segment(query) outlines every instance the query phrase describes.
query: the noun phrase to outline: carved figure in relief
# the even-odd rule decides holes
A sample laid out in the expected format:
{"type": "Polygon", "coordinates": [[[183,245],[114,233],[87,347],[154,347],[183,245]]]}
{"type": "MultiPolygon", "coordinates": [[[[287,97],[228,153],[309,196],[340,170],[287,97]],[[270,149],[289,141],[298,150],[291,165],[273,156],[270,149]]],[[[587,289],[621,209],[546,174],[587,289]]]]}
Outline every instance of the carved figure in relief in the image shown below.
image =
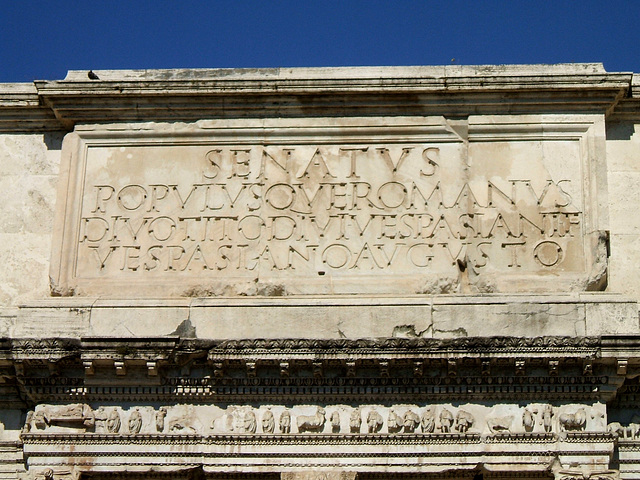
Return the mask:
{"type": "Polygon", "coordinates": [[[512,416],[503,416],[499,417],[489,418],[487,421],[490,430],[494,433],[502,433],[506,432],[507,433],[511,431],[511,427],[514,417],[512,416]]]}
{"type": "Polygon", "coordinates": [[[351,433],[360,433],[361,425],[362,421],[360,408],[356,408],[351,412],[350,419],[350,429],[351,433]]]}
{"type": "Polygon", "coordinates": [[[607,431],[610,433],[615,435],[621,438],[628,438],[628,433],[626,427],[621,424],[622,423],[616,422],[611,422],[607,427],[607,431]]]}
{"type": "Polygon", "coordinates": [[[339,433],[341,428],[341,423],[340,414],[338,410],[334,410],[336,411],[333,411],[330,417],[330,423],[332,428],[332,432],[335,433],[339,433]]]}
{"type": "Polygon", "coordinates": [[[440,428],[443,433],[450,433],[454,423],[454,418],[452,413],[448,409],[444,408],[440,414],[440,428]]]}
{"type": "Polygon", "coordinates": [[[371,410],[367,416],[367,425],[369,433],[375,433],[379,432],[382,428],[384,421],[382,416],[375,410],[371,410]]]}
{"type": "Polygon", "coordinates": [[[63,406],[45,405],[36,407],[34,418],[34,424],[38,428],[44,428],[52,426],[57,426],[73,428],[83,428],[87,430],[93,430],[95,427],[95,415],[91,407],[85,404],[72,404],[63,406]]]}
{"type": "Polygon", "coordinates": [[[310,416],[305,415],[301,415],[297,417],[297,425],[299,433],[308,432],[320,432],[323,430],[325,422],[325,410],[321,407],[317,407],[317,410],[315,414],[310,416]]]}
{"type": "Polygon", "coordinates": [[[627,427],[630,437],[628,438],[636,438],[640,437],[640,425],[636,423],[630,423],[627,427]]]}
{"type": "Polygon", "coordinates": [[[522,420],[525,431],[529,432],[533,431],[535,424],[535,414],[537,414],[537,410],[532,411],[527,408],[525,408],[523,412],[522,420]]]}
{"type": "Polygon", "coordinates": [[[422,433],[432,433],[435,431],[436,421],[436,415],[434,407],[427,407],[424,411],[421,418],[422,433]]]}
{"type": "Polygon", "coordinates": [[[193,434],[197,432],[197,430],[194,426],[195,415],[192,408],[184,405],[180,405],[178,406],[174,406],[171,410],[171,416],[169,420],[169,424],[167,426],[167,431],[171,433],[188,434],[193,434]]]}
{"type": "Polygon", "coordinates": [[[606,416],[603,412],[597,411],[592,411],[590,417],[592,420],[591,429],[597,431],[606,431],[606,416]]]}
{"type": "Polygon", "coordinates": [[[121,423],[121,419],[118,410],[114,408],[111,411],[106,421],[106,425],[108,433],[117,433],[120,431],[121,423]]]}
{"type": "Polygon", "coordinates": [[[394,411],[396,410],[390,409],[388,416],[388,431],[391,433],[395,433],[401,430],[403,426],[403,421],[401,417],[394,411]]]}
{"type": "Polygon", "coordinates": [[[640,425],[632,423],[627,426],[622,425],[618,422],[611,422],[607,427],[607,431],[621,438],[638,438],[640,431],[640,425]]]}
{"type": "Polygon", "coordinates": [[[156,413],[155,417],[156,431],[162,433],[164,430],[165,422],[165,418],[167,414],[167,407],[160,407],[160,409],[156,413]]]}
{"type": "Polygon", "coordinates": [[[97,409],[94,412],[96,422],[95,427],[95,431],[99,433],[105,433],[107,430],[106,423],[110,409],[109,409],[102,406],[97,409]]]}
{"type": "Polygon", "coordinates": [[[587,416],[586,412],[584,408],[579,408],[576,412],[572,414],[566,413],[561,414],[558,419],[562,431],[580,431],[585,429],[587,416]]]}
{"type": "Polygon", "coordinates": [[[33,419],[34,415],[34,411],[28,411],[26,418],[25,423],[22,429],[21,433],[29,433],[31,430],[31,426],[33,419]]]}
{"type": "Polygon", "coordinates": [[[183,433],[192,434],[196,433],[196,429],[193,427],[181,422],[179,418],[171,421],[169,425],[169,432],[174,433],[183,433]]]}
{"type": "Polygon", "coordinates": [[[552,405],[546,404],[542,412],[542,422],[545,432],[551,432],[553,427],[552,417],[554,416],[552,405]]]}
{"type": "Polygon", "coordinates": [[[257,422],[255,414],[251,408],[247,407],[248,408],[237,408],[233,410],[232,415],[232,430],[237,433],[255,433],[257,428],[257,422]]]}
{"type": "Polygon", "coordinates": [[[291,427],[291,418],[289,410],[285,409],[281,414],[279,420],[279,425],[281,433],[285,433],[286,434],[290,433],[291,427]]]}
{"type": "Polygon", "coordinates": [[[38,411],[37,410],[34,412],[33,421],[33,426],[34,426],[38,429],[45,429],[47,426],[47,424],[44,417],[44,413],[42,410],[38,411]]]}
{"type": "Polygon", "coordinates": [[[263,433],[274,433],[275,429],[275,418],[272,411],[268,408],[264,413],[262,417],[262,429],[263,433]]]}
{"type": "Polygon", "coordinates": [[[404,433],[410,433],[414,432],[417,427],[420,423],[420,417],[414,412],[408,409],[403,418],[404,433]]]}
{"type": "Polygon", "coordinates": [[[133,412],[130,415],[128,423],[129,431],[132,434],[138,434],[142,427],[142,416],[139,410],[139,408],[135,408],[133,412]]]}
{"type": "Polygon", "coordinates": [[[457,422],[456,429],[461,433],[466,433],[473,425],[475,420],[472,414],[468,412],[463,410],[459,410],[456,419],[456,424],[457,422]]]}

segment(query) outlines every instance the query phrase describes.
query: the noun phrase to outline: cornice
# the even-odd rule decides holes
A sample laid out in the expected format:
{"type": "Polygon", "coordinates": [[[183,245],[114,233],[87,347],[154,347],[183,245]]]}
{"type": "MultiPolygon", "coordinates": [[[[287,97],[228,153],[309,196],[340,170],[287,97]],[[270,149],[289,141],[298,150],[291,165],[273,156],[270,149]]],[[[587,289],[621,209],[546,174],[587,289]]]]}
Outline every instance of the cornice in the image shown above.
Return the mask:
{"type": "Polygon", "coordinates": [[[39,96],[35,84],[21,83],[12,84],[2,83],[0,86],[0,132],[45,131],[60,130],[62,125],[50,108],[41,104],[39,96]]]}
{"type": "Polygon", "coordinates": [[[561,65],[462,66],[311,68],[243,69],[116,70],[96,70],[92,79],[86,71],[70,71],[64,81],[34,81],[39,94],[44,96],[90,94],[112,94],[116,91],[124,95],[165,95],[169,93],[189,95],[242,93],[247,94],[311,94],[364,92],[368,93],[403,92],[489,91],[493,89],[599,89],[628,87],[631,81],[631,73],[608,73],[598,64],[567,64],[561,65]]]}
{"type": "Polygon", "coordinates": [[[65,79],[54,81],[37,80],[32,84],[0,84],[0,131],[72,129],[76,124],[142,121],[194,121],[210,118],[333,116],[391,115],[438,115],[463,116],[471,114],[566,113],[604,113],[612,111],[617,103],[631,91],[633,75],[629,73],[607,73],[600,64],[563,64],[559,65],[528,65],[409,67],[293,68],[253,69],[100,70],[89,71],[70,71],[65,79]]]}
{"type": "Polygon", "coordinates": [[[114,396],[163,400],[178,395],[198,402],[234,398],[238,395],[258,396],[262,398],[317,397],[322,390],[324,396],[346,400],[365,394],[365,388],[375,388],[382,396],[407,398],[418,395],[485,398],[494,395],[506,398],[519,398],[523,395],[543,395],[547,398],[581,398],[587,396],[596,400],[606,400],[623,384],[625,374],[637,371],[640,358],[626,356],[633,343],[633,338],[627,338],[622,359],[610,348],[603,357],[601,337],[550,337],[529,338],[507,337],[477,337],[450,339],[419,338],[200,340],[175,337],[137,338],[92,337],[76,338],[3,339],[0,343],[0,375],[4,376],[7,392],[0,394],[0,401],[13,402],[18,391],[21,397],[37,401],[63,400],[79,395],[98,399],[114,396]]]}
{"type": "Polygon", "coordinates": [[[35,338],[0,338],[0,359],[19,359],[23,357],[32,360],[40,358],[51,360],[64,357],[94,354],[111,358],[137,356],[146,351],[165,356],[176,354],[208,353],[210,357],[221,356],[244,358],[248,355],[282,359],[302,353],[318,355],[339,353],[344,355],[357,354],[361,359],[369,355],[373,358],[396,353],[408,358],[428,354],[450,354],[460,352],[467,356],[475,354],[528,354],[532,356],[548,357],[560,353],[564,356],[591,354],[600,356],[600,350],[604,343],[613,355],[617,347],[626,351],[640,346],[640,336],[612,337],[577,337],[565,336],[519,337],[499,336],[487,337],[437,338],[412,337],[408,338],[320,339],[288,338],[276,339],[240,339],[218,340],[192,339],[168,336],[170,337],[131,337],[35,338]]]}
{"type": "Polygon", "coordinates": [[[640,121],[640,74],[633,74],[628,91],[624,98],[619,101],[612,110],[609,118],[613,121],[640,121]]]}

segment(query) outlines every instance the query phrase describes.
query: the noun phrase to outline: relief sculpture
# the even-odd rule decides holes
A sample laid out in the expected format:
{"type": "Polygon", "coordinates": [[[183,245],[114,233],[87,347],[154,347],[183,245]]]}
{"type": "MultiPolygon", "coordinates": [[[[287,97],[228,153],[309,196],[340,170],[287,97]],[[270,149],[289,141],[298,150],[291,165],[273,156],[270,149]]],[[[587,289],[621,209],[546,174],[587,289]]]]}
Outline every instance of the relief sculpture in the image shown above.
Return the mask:
{"type": "Polygon", "coordinates": [[[543,427],[545,432],[551,432],[553,427],[552,419],[554,415],[552,406],[546,404],[542,412],[542,419],[543,427]]]}
{"type": "Polygon", "coordinates": [[[450,433],[454,423],[454,419],[453,414],[446,408],[441,411],[440,416],[440,426],[442,433],[450,433]]]}
{"type": "Polygon", "coordinates": [[[352,412],[350,416],[350,429],[351,433],[359,433],[361,428],[362,419],[361,416],[361,412],[360,408],[355,408],[352,412]]]}
{"type": "Polygon", "coordinates": [[[22,429],[21,433],[24,434],[29,433],[31,430],[34,415],[34,411],[28,411],[27,415],[26,416],[25,423],[22,429]]]}
{"type": "Polygon", "coordinates": [[[396,433],[400,431],[403,427],[403,421],[401,417],[396,413],[394,409],[390,409],[388,417],[388,429],[389,433],[396,433]]]}
{"type": "Polygon", "coordinates": [[[275,429],[275,418],[272,411],[268,408],[264,413],[262,417],[262,429],[263,433],[270,433],[268,434],[274,433],[275,429]]]}
{"type": "Polygon", "coordinates": [[[560,414],[558,419],[560,426],[561,431],[580,431],[585,429],[587,418],[586,412],[584,408],[580,408],[574,413],[566,413],[560,414]]]}
{"type": "Polygon", "coordinates": [[[297,418],[297,425],[299,433],[308,432],[320,432],[323,430],[325,422],[325,410],[321,407],[317,407],[317,410],[315,414],[310,416],[306,415],[299,415],[297,418]]]}
{"type": "Polygon", "coordinates": [[[378,433],[382,428],[384,422],[382,416],[375,410],[371,410],[367,416],[367,421],[368,433],[378,433]]]}
{"type": "Polygon", "coordinates": [[[256,432],[257,426],[256,416],[251,407],[247,407],[243,408],[234,408],[231,414],[232,420],[231,430],[237,433],[247,433],[252,434],[256,432]]]}
{"type": "Polygon", "coordinates": [[[640,424],[632,423],[628,425],[623,425],[618,422],[611,422],[607,427],[607,431],[621,438],[626,439],[632,439],[640,437],[640,424]]]}
{"type": "Polygon", "coordinates": [[[422,433],[432,433],[435,431],[436,421],[436,416],[433,407],[426,407],[421,418],[422,433]]]}
{"type": "Polygon", "coordinates": [[[162,433],[164,430],[165,422],[165,418],[167,414],[167,407],[161,407],[158,411],[155,416],[155,420],[156,428],[157,432],[162,433]]]}
{"type": "Polygon", "coordinates": [[[288,409],[285,409],[281,414],[279,420],[279,422],[280,432],[284,434],[289,434],[291,430],[291,418],[290,413],[288,409]]]}
{"type": "Polygon", "coordinates": [[[513,420],[513,416],[503,416],[501,417],[495,417],[487,419],[487,423],[490,429],[494,433],[507,433],[511,431],[511,427],[513,420]]]}
{"type": "Polygon", "coordinates": [[[195,417],[196,415],[193,408],[189,406],[180,405],[172,408],[170,412],[171,416],[168,423],[168,432],[175,434],[195,434],[198,430],[195,426],[195,417]]]}
{"type": "MultiPolygon", "coordinates": [[[[72,429],[87,432],[134,435],[144,432],[193,435],[202,432],[202,425],[210,425],[209,432],[216,434],[234,435],[323,433],[328,422],[327,433],[339,435],[342,431],[342,406],[329,407],[329,414],[323,406],[286,408],[275,405],[261,407],[245,406],[230,406],[226,407],[185,405],[163,406],[156,409],[143,406],[132,407],[128,412],[118,407],[100,407],[95,410],[84,404],[65,405],[39,405],[27,415],[22,433],[42,433],[72,429]],[[292,431],[292,420],[296,428],[292,431]]],[[[504,404],[491,407],[471,404],[457,406],[447,405],[409,405],[380,406],[362,405],[351,409],[348,418],[348,431],[353,434],[388,434],[420,432],[424,435],[477,432],[481,434],[514,434],[543,432],[552,433],[556,427],[562,432],[591,431],[608,431],[622,438],[635,438],[640,436],[640,428],[635,422],[625,426],[614,421],[605,426],[606,413],[602,406],[575,405],[570,409],[557,413],[557,424],[553,421],[556,416],[551,405],[532,404],[526,407],[504,404]]]]}
{"type": "Polygon", "coordinates": [[[330,422],[333,434],[334,433],[339,433],[341,428],[341,425],[340,414],[338,410],[334,410],[331,415],[330,418],[330,422]]]}
{"type": "Polygon", "coordinates": [[[532,432],[535,426],[536,419],[535,416],[537,414],[537,410],[532,411],[526,407],[523,412],[522,423],[523,421],[523,426],[526,432],[532,432]]]}
{"type": "Polygon", "coordinates": [[[34,430],[32,429],[43,430],[52,428],[75,429],[91,432],[95,431],[96,421],[96,416],[91,407],[85,404],[71,404],[67,405],[37,405],[34,411],[28,413],[24,429],[27,432],[34,430]]]}
{"type": "Polygon", "coordinates": [[[109,433],[119,433],[121,425],[121,420],[120,415],[117,409],[113,408],[110,412],[107,418],[106,423],[106,428],[109,433]]]}
{"type": "Polygon", "coordinates": [[[139,408],[135,408],[131,413],[128,421],[129,433],[136,434],[140,433],[142,426],[142,416],[140,412],[139,408]]]}
{"type": "Polygon", "coordinates": [[[407,433],[413,433],[416,429],[420,423],[420,417],[414,412],[408,409],[403,418],[404,432],[407,433]]]}
{"type": "Polygon", "coordinates": [[[474,422],[474,417],[468,412],[463,410],[459,410],[456,419],[456,429],[461,433],[465,433],[473,426],[474,422]]]}

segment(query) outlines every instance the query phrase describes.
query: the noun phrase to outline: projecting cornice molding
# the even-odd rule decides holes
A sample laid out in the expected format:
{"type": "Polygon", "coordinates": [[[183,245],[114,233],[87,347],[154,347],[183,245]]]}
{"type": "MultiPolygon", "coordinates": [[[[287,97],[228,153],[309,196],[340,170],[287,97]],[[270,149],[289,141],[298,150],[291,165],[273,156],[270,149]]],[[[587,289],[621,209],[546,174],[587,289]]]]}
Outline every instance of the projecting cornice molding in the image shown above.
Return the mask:
{"type": "Polygon", "coordinates": [[[501,337],[443,339],[405,338],[305,340],[293,339],[199,340],[170,336],[138,338],[90,337],[78,338],[29,338],[0,340],[0,392],[3,396],[1,404],[8,408],[41,402],[90,401],[112,398],[170,402],[178,394],[182,400],[201,402],[264,398],[294,401],[324,398],[328,401],[349,401],[369,396],[373,388],[382,399],[407,401],[411,398],[437,398],[447,401],[532,398],[540,396],[546,401],[571,398],[602,402],[612,400],[627,378],[637,376],[640,360],[637,354],[628,355],[640,345],[640,336],[625,337],[617,349],[615,338],[552,336],[531,338],[501,337]]]}
{"type": "MultiPolygon", "coordinates": [[[[287,117],[318,116],[364,116],[380,114],[465,116],[472,114],[488,114],[611,113],[622,99],[633,94],[637,82],[632,73],[609,73],[598,63],[584,64],[483,66],[305,68],[128,70],[70,71],[63,81],[36,81],[32,84],[0,84],[0,131],[39,131],[72,129],[76,124],[153,121],[196,121],[202,119],[256,117],[275,115],[287,117]]],[[[622,108],[627,116],[638,110],[636,103],[622,108]]]]}

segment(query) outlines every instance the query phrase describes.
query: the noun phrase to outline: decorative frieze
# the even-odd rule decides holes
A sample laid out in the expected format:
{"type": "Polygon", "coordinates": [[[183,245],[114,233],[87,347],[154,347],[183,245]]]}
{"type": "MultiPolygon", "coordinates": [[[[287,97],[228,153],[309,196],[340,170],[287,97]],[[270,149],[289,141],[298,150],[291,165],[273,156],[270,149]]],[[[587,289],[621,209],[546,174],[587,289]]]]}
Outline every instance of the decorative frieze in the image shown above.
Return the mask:
{"type": "Polygon", "coordinates": [[[43,434],[72,432],[126,434],[131,435],[160,433],[209,435],[214,434],[237,435],[355,434],[359,435],[380,434],[472,434],[489,435],[579,432],[627,432],[620,424],[606,425],[606,412],[603,404],[552,406],[548,404],[531,404],[524,407],[513,404],[497,404],[492,407],[470,404],[458,406],[450,405],[362,405],[355,407],[336,405],[286,407],[281,405],[250,406],[184,405],[163,406],[158,408],[139,406],[129,408],[100,406],[96,410],[85,404],[52,405],[40,404],[27,417],[22,433],[43,434]]]}

